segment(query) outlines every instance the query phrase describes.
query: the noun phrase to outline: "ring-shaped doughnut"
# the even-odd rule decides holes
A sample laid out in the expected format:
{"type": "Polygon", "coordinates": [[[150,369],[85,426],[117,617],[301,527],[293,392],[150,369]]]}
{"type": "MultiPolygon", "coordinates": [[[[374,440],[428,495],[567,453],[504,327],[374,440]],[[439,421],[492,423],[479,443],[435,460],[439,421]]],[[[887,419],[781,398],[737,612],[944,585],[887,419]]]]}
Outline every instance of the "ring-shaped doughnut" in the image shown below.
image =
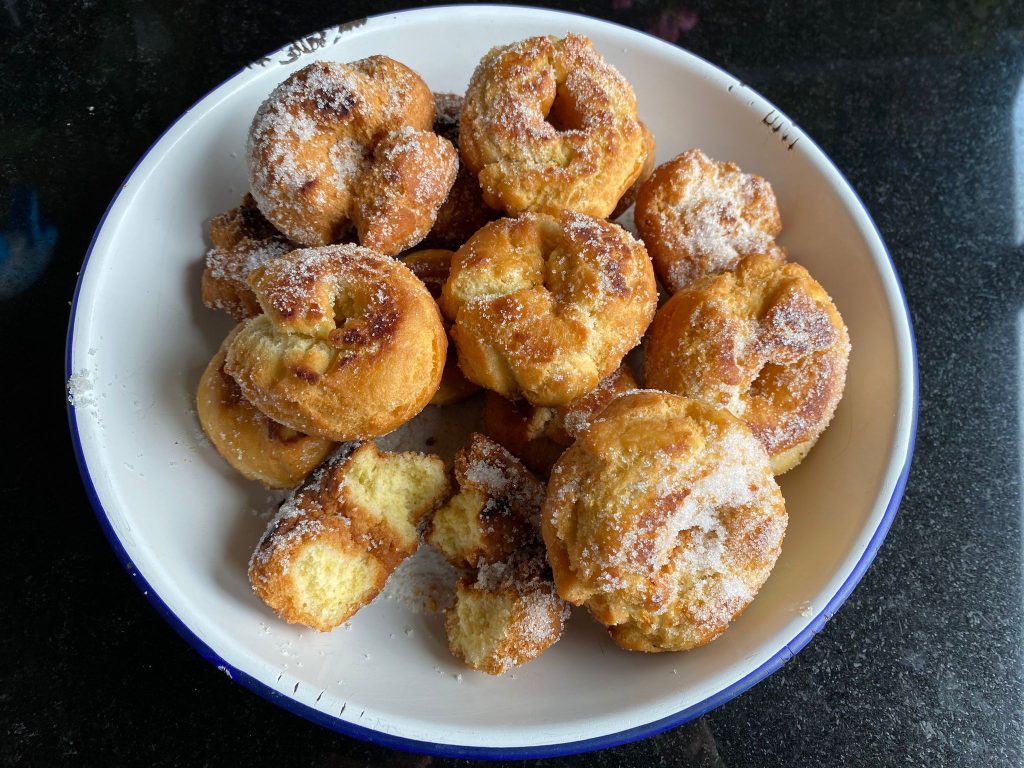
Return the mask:
{"type": "Polygon", "coordinates": [[[249,280],[264,313],[246,322],[229,347],[225,369],[238,383],[244,396],[269,417],[302,432],[341,441],[382,435],[403,424],[425,407],[438,387],[446,356],[447,338],[436,303],[423,284],[402,262],[350,244],[296,250],[254,271],[249,280]]]}
{"type": "Polygon", "coordinates": [[[586,37],[569,33],[564,39],[540,36],[490,50],[479,63],[469,83],[461,117],[460,153],[464,162],[477,177],[488,205],[515,215],[525,211],[556,213],[563,208],[602,218],[607,217],[641,173],[647,153],[645,133],[637,117],[636,99],[631,86],[614,67],[605,61],[586,37]]]}
{"type": "Polygon", "coordinates": [[[746,422],[767,449],[775,474],[786,472],[800,462],[829,424],[844,390],[850,347],[847,329],[828,292],[798,263],[779,263],[769,256],[755,255],[742,260],[735,271],[701,279],[675,294],[658,312],[652,325],[645,360],[645,381],[648,386],[695,398],[726,408],[746,422]]]}
{"type": "Polygon", "coordinates": [[[525,398],[535,405],[563,405],[595,388],[600,380],[617,368],[625,354],[639,342],[654,313],[657,297],[652,267],[643,246],[618,225],[565,210],[557,218],[543,214],[526,214],[515,219],[501,219],[484,226],[454,255],[450,275],[442,291],[441,308],[453,322],[452,337],[458,349],[459,365],[467,378],[510,399],[525,398]]]}
{"type": "Polygon", "coordinates": [[[658,167],[638,191],[634,215],[636,227],[652,258],[657,275],[671,294],[702,276],[733,269],[742,257],[756,253],[767,253],[780,261],[785,259],[784,251],[773,243],[782,226],[773,190],[766,180],[758,176],[744,173],[734,163],[715,161],[698,149],[692,149],[658,167]]]}

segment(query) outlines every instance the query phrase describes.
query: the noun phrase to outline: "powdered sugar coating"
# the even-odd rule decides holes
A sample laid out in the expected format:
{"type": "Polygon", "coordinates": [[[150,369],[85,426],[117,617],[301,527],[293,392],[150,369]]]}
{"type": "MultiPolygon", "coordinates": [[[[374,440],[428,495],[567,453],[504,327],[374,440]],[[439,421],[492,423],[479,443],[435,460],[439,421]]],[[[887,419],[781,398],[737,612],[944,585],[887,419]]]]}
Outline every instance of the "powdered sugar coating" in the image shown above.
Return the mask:
{"type": "Polygon", "coordinates": [[[419,241],[430,228],[454,178],[457,165],[455,148],[429,131],[433,117],[433,101],[429,89],[411,69],[382,55],[346,64],[322,61],[308,65],[277,86],[256,113],[248,137],[247,152],[252,192],[263,214],[291,239],[305,245],[324,245],[341,239],[355,223],[360,241],[392,256],[419,241]],[[387,147],[405,146],[407,154],[416,156],[396,164],[394,154],[377,152],[380,142],[390,142],[387,147]],[[381,201],[404,201],[400,210],[373,208],[381,201]],[[372,230],[369,225],[375,217],[385,219],[385,225],[372,230]],[[407,138],[409,131],[423,134],[414,142],[407,138]],[[415,205],[408,205],[410,187],[415,205]]]}
{"type": "Polygon", "coordinates": [[[491,499],[501,499],[517,510],[523,518],[532,521],[536,526],[544,495],[544,486],[501,446],[479,435],[473,435],[470,449],[460,454],[461,460],[457,459],[456,470],[461,486],[474,488],[484,493],[491,499]]]}
{"type": "Polygon", "coordinates": [[[453,257],[450,276],[442,291],[441,306],[447,317],[455,321],[451,332],[459,352],[459,362],[467,378],[512,400],[522,396],[535,405],[563,405],[591,390],[618,366],[626,352],[637,344],[650,321],[656,302],[653,272],[643,246],[617,225],[567,210],[557,218],[531,212],[514,219],[501,219],[484,226],[453,257]]]}
{"type": "Polygon", "coordinates": [[[725,412],[664,393],[641,391],[615,399],[555,465],[542,517],[544,538],[561,596],[573,603],[585,603],[597,619],[609,626],[614,640],[624,647],[643,650],[679,650],[703,644],[720,634],[756,594],[777,559],[786,525],[785,506],[762,446],[744,425],[725,412]]]}
{"type": "Polygon", "coordinates": [[[773,242],[782,227],[774,195],[769,183],[761,177],[744,173],[733,163],[715,161],[698,149],[691,149],[659,167],[638,192],[635,216],[636,226],[652,257],[659,277],[669,291],[674,293],[687,284],[703,276],[731,269],[745,256],[757,253],[768,253],[778,260],[784,260],[784,254],[773,242]]]}
{"type": "Polygon", "coordinates": [[[251,195],[246,195],[241,205],[210,219],[210,235],[213,247],[206,253],[206,265],[202,280],[203,303],[210,308],[224,311],[237,320],[243,320],[261,312],[259,305],[247,282],[248,275],[255,269],[294,249],[296,245],[290,241],[262,216],[251,195]]]}
{"type": "Polygon", "coordinates": [[[552,582],[542,548],[528,545],[506,560],[480,566],[475,579],[464,579],[456,588],[456,605],[446,613],[446,631],[452,652],[470,666],[493,675],[497,675],[535,659],[559,639],[570,614],[570,606],[559,597],[552,582]],[[467,653],[466,648],[480,645],[473,633],[487,632],[492,642],[481,659],[467,653]],[[467,603],[478,609],[466,613],[472,620],[462,621],[463,614],[460,608],[467,603]],[[488,611],[485,627],[479,626],[479,611],[488,611]]]}
{"type": "Polygon", "coordinates": [[[830,297],[801,265],[780,262],[757,254],[741,261],[735,272],[704,278],[678,292],[659,311],[653,322],[644,365],[649,384],[723,407],[746,422],[767,449],[777,475],[796,465],[826,428],[843,393],[850,348],[848,332],[830,297]]]}
{"type": "Polygon", "coordinates": [[[553,213],[566,208],[605,218],[641,172],[646,154],[644,135],[637,118],[635,96],[627,80],[597,53],[588,39],[572,33],[564,38],[535,37],[489,51],[475,70],[467,90],[461,120],[461,150],[464,161],[478,177],[488,204],[514,215],[529,210],[553,213]]]}

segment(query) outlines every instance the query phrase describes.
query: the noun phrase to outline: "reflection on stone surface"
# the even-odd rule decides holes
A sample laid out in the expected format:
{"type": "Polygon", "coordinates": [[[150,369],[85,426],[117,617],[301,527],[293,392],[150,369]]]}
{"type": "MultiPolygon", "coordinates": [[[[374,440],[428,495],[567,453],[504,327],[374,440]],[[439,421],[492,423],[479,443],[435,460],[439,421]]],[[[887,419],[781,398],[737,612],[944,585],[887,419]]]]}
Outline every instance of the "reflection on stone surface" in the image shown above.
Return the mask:
{"type": "Polygon", "coordinates": [[[36,192],[26,185],[16,185],[12,193],[10,209],[6,226],[0,230],[0,301],[14,296],[30,287],[40,276],[51,259],[57,239],[57,229],[43,221],[36,192]]]}

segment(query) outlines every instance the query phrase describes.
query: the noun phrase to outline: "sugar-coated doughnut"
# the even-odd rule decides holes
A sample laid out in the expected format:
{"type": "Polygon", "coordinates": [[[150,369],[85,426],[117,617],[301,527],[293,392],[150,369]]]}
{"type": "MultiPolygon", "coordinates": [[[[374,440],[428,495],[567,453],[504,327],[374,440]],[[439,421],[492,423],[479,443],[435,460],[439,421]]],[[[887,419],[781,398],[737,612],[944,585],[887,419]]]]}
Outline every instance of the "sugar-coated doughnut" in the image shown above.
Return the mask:
{"type": "Polygon", "coordinates": [[[850,345],[847,329],[829,294],[798,263],[780,263],[768,256],[754,255],[741,261],[735,272],[708,277],[677,292],[658,312],[652,326],[644,364],[646,385],[702,400],[727,409],[746,423],[765,446],[776,474],[784,473],[799,463],[828,426],[844,390],[850,345]]]}
{"type": "Polygon", "coordinates": [[[585,36],[569,34],[564,39],[548,36],[534,37],[489,51],[478,64],[469,83],[462,112],[460,150],[463,161],[478,179],[487,203],[514,216],[527,210],[555,214],[564,208],[603,218],[612,213],[619,201],[641,173],[647,154],[646,135],[637,117],[636,99],[631,86],[615,68],[606,62],[585,36]]]}
{"type": "MultiPolygon", "coordinates": [[[[455,252],[444,249],[424,249],[411,252],[402,256],[402,261],[425,285],[435,299],[439,299],[442,288],[449,275],[452,256],[455,252]]],[[[465,378],[458,365],[456,352],[449,336],[448,353],[439,387],[430,402],[431,405],[450,405],[461,401],[479,391],[479,387],[465,378]]],[[[450,324],[446,323],[446,331],[450,324]]]]}
{"type": "Polygon", "coordinates": [[[539,515],[544,495],[544,486],[522,463],[501,446],[483,435],[473,434],[468,445],[457,452],[454,464],[454,473],[459,490],[434,514],[425,539],[457,567],[471,568],[508,559],[518,549],[538,540],[539,515]]]}
{"type": "Polygon", "coordinates": [[[454,605],[445,612],[445,628],[450,651],[469,667],[493,675],[498,675],[535,659],[560,638],[570,611],[569,605],[559,598],[550,577],[550,573],[541,547],[529,547],[521,550],[507,560],[483,565],[475,575],[463,579],[457,584],[454,605]]]}
{"type": "Polygon", "coordinates": [[[382,435],[405,423],[427,405],[439,386],[447,351],[447,339],[437,304],[424,285],[402,262],[352,244],[295,250],[253,271],[249,281],[265,313],[246,322],[229,347],[225,369],[238,383],[245,397],[270,418],[299,431],[339,441],[382,435]]]}
{"type": "Polygon", "coordinates": [[[392,256],[420,241],[427,234],[455,178],[458,165],[457,153],[451,143],[431,132],[434,110],[433,95],[419,76],[409,68],[385,56],[374,56],[350,63],[318,61],[300,69],[275,88],[254,117],[248,136],[248,160],[251,191],[262,213],[288,238],[305,245],[322,245],[339,241],[354,224],[360,244],[392,256]]]}
{"type": "Polygon", "coordinates": [[[639,189],[651,176],[655,167],[656,157],[656,144],[654,136],[643,122],[640,122],[641,127],[644,137],[645,155],[640,174],[628,190],[622,196],[609,218],[613,220],[625,213],[635,202],[639,189]]]}
{"type": "Polygon", "coordinates": [[[441,458],[414,453],[382,453],[371,443],[345,443],[283,503],[264,534],[249,563],[249,580],[256,594],[284,620],[327,631],[341,624],[377,595],[394,569],[419,547],[419,526],[448,494],[449,486],[445,465],[441,458]]]}
{"type": "Polygon", "coordinates": [[[769,575],[780,552],[787,521],[785,505],[762,445],[746,426],[724,409],[663,392],[639,391],[616,398],[562,456],[553,469],[542,514],[542,532],[558,592],[567,602],[586,606],[619,646],[630,650],[675,652],[703,645],[720,635],[752,600],[769,575]]]}
{"type": "Polygon", "coordinates": [[[241,205],[215,217],[210,222],[210,234],[213,247],[207,252],[201,287],[203,302],[208,308],[225,311],[236,320],[241,321],[261,313],[259,303],[248,284],[247,277],[253,269],[298,247],[280,233],[260,212],[250,194],[246,194],[241,205]]]}
{"type": "Polygon", "coordinates": [[[532,213],[491,222],[475,234],[453,257],[450,276],[442,292],[441,307],[452,326],[460,367],[467,378],[510,399],[524,398],[537,405],[563,405],[595,388],[600,380],[616,369],[627,352],[639,342],[654,313],[657,299],[652,266],[642,244],[616,224],[565,210],[557,217],[532,213]]]}
{"type": "Polygon", "coordinates": [[[239,329],[240,325],[228,335],[200,378],[197,395],[197,414],[202,429],[219,454],[246,478],[259,481],[271,488],[292,488],[320,464],[336,445],[333,441],[300,433],[270,419],[244,398],[236,382],[224,370],[227,349],[239,329]]]}
{"type": "Polygon", "coordinates": [[[565,406],[553,407],[533,406],[526,400],[509,401],[494,392],[487,392],[483,414],[483,431],[506,448],[532,470],[543,476],[549,475],[551,468],[564,451],[613,398],[638,386],[627,365],[622,365],[603,379],[594,390],[575,399],[565,406]]]}
{"type": "Polygon", "coordinates": [[[780,261],[785,259],[784,251],[773,243],[782,226],[774,193],[769,183],[759,176],[743,173],[735,163],[715,161],[698,149],[691,149],[657,168],[638,191],[634,216],[636,227],[652,258],[657,275],[671,294],[702,276],[732,269],[745,256],[758,253],[768,254],[780,261]]]}

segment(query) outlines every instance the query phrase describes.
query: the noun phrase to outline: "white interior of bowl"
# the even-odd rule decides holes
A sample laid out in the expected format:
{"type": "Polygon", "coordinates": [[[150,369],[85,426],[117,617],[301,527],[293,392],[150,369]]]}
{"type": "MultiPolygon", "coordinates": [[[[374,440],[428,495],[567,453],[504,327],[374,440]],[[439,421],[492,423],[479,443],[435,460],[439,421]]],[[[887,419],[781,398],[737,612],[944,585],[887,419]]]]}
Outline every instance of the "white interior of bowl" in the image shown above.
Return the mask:
{"type": "Polygon", "coordinates": [[[325,47],[284,66],[285,53],[239,74],[201,101],[161,139],[136,170],[109,212],[84,271],[73,329],[72,370],[80,375],[77,424],[89,474],[110,524],[135,566],[174,614],[224,661],[283,694],[332,717],[399,737],[443,744],[494,747],[520,747],[577,742],[641,726],[698,704],[748,675],[784,649],[828,603],[856,566],[881,521],[908,453],[913,405],[913,353],[899,288],[880,240],[856,198],[821,152],[786,119],[761,98],[701,60],[645,35],[591,19],[532,9],[466,7],[431,9],[371,19],[358,29],[328,33],[325,47]],[[231,323],[200,305],[199,285],[207,219],[237,203],[246,188],[244,142],[251,115],[270,89],[291,71],[318,57],[348,61],[376,53],[389,54],[416,69],[435,90],[462,91],[475,64],[490,46],[537,34],[561,34],[580,31],[634,84],[642,116],[657,137],[659,163],[694,145],[770,179],[777,194],[785,228],[780,242],[828,288],[848,324],[853,346],[847,389],[833,424],[806,461],[782,480],[791,519],[782,557],[759,597],[727,633],[706,648],[683,654],[643,655],[618,651],[583,609],[575,612],[565,638],[535,663],[496,679],[464,669],[449,655],[438,618],[417,615],[398,602],[379,601],[360,612],[349,626],[324,635],[283,624],[251,593],[245,573],[246,560],[265,526],[266,492],[236,476],[201,437],[193,406],[195,382],[231,323]]]}

